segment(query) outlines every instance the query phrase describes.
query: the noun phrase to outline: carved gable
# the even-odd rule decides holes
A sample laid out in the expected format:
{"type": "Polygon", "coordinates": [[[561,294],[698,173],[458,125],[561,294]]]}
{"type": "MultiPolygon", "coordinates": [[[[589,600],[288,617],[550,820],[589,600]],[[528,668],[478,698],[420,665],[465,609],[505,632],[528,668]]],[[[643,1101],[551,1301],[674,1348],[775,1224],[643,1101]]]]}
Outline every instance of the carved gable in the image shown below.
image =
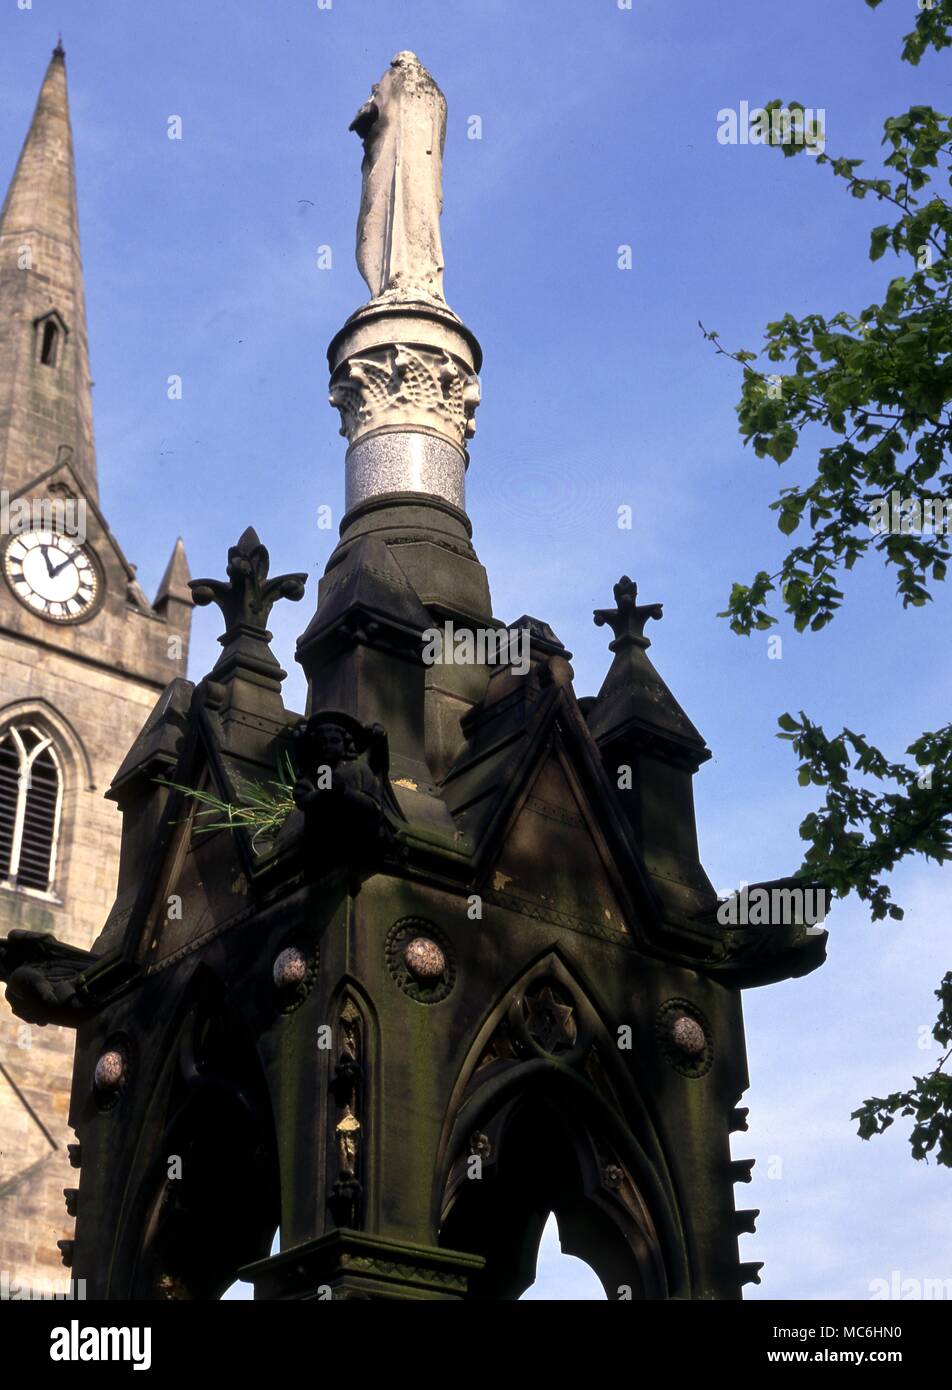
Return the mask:
{"type": "Polygon", "coordinates": [[[612,885],[609,852],[585,804],[585,800],[565,755],[556,747],[542,764],[518,810],[501,853],[489,872],[487,882],[488,896],[502,904],[515,897],[535,915],[550,916],[555,923],[567,917],[610,936],[628,932],[625,916],[612,885]]]}

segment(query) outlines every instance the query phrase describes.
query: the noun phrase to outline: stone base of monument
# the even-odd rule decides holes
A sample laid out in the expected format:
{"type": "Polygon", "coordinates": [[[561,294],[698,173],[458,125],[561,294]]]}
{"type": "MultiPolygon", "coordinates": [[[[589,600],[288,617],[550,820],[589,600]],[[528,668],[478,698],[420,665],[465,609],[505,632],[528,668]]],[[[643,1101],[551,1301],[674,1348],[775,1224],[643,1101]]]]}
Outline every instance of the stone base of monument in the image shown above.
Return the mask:
{"type": "Polygon", "coordinates": [[[400,1299],[453,1300],[465,1298],[470,1277],[482,1270],[486,1261],[471,1254],[391,1240],[350,1229],[337,1229],[319,1238],[243,1268],[238,1277],[255,1285],[255,1300],[299,1301],[303,1300],[400,1299]]]}

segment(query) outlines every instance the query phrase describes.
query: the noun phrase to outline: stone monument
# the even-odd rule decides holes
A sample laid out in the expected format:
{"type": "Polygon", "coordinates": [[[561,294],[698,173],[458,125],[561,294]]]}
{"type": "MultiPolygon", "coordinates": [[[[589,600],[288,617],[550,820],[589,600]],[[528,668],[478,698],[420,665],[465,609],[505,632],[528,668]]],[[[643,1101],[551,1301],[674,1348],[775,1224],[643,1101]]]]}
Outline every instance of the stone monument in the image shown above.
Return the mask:
{"type": "Polygon", "coordinates": [[[752,1231],[756,1212],[735,1209],[733,1184],[749,1180],[753,1160],[732,1158],[729,1134],[745,1129],[746,1063],[740,989],[811,971],[823,960],[825,934],[795,920],[726,928],[698,855],[691,779],[710,753],[649,659],[645,623],[663,616],[624,576],[594,621],[611,629],[613,661],[597,697],[576,698],[570,653],[543,618],[495,619],[485,572],[474,552],[463,492],[482,358],[475,337],[443,300],[439,222],[445,99],[415,56],[400,52],[351,126],[365,142],[357,259],[373,298],[349,318],[329,346],[330,394],[347,441],[347,510],[297,654],[309,681],[305,715],[287,710],[266,624],[274,601],[301,599],[304,575],[269,576],[269,554],[250,527],[228,554],[227,581],[194,580],[194,601],[222,609],[222,655],[204,680],[169,684],[109,789],[124,818],[118,898],[93,949],[80,953],[48,937],[10,936],[0,961],[12,1005],[25,1017],[78,1030],[71,1110],[79,1184],[65,1195],[78,1224],[62,1253],[93,1299],[215,1299],[240,1274],[262,1299],[516,1299],[532,1281],[543,1224],[555,1212],[563,1250],[589,1261],[611,1299],[737,1299],[760,1267],[739,1258],[738,1235],[752,1231]],[[434,629],[466,638],[432,660],[434,629]],[[508,659],[517,637],[526,660],[508,659]]]}

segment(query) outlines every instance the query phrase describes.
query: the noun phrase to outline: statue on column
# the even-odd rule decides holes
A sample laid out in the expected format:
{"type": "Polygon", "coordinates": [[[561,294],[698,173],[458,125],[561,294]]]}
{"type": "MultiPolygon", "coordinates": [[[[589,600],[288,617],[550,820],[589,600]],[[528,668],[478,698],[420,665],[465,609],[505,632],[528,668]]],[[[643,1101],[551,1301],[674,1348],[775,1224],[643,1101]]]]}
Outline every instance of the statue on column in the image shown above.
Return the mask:
{"type": "Polygon", "coordinates": [[[446,123],[446,100],[434,79],[411,51],[399,52],[349,126],[363,139],[362,194],[357,230],[357,265],[374,298],[385,297],[397,299],[435,299],[444,303],[442,277],[444,266],[439,221],[442,208],[442,161],[446,123]]]}

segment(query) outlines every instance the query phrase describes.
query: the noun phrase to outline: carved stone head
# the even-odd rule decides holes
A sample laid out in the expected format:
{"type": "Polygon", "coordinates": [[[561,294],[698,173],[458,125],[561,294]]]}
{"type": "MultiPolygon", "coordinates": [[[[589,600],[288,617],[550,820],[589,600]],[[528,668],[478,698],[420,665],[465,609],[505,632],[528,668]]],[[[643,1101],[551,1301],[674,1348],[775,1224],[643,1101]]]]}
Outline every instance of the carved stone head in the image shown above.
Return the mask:
{"type": "Polygon", "coordinates": [[[333,769],[337,767],[343,762],[349,762],[356,759],[357,753],[352,735],[341,725],[331,722],[316,724],[311,731],[311,754],[319,764],[325,764],[333,769]]]}
{"type": "Polygon", "coordinates": [[[367,747],[368,731],[356,720],[342,711],[328,710],[318,712],[309,719],[298,724],[294,731],[297,766],[302,776],[312,776],[316,768],[326,766],[335,769],[343,764],[354,762],[367,747]]]}

